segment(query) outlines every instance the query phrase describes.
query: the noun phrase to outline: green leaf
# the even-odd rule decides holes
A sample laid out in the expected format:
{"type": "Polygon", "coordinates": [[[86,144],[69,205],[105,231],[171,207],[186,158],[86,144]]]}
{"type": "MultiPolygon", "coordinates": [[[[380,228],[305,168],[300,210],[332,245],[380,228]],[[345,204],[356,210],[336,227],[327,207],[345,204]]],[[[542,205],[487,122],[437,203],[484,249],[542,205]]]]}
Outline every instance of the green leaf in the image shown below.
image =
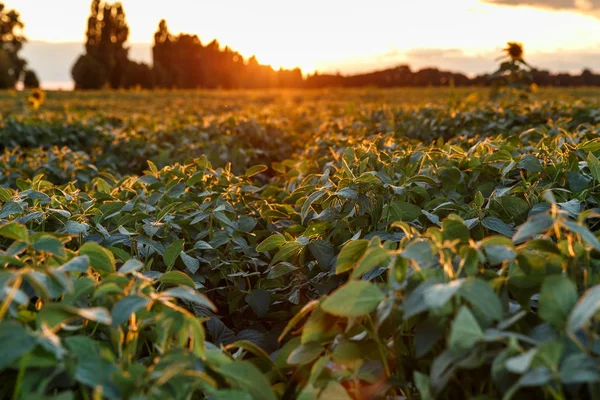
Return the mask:
{"type": "Polygon", "coordinates": [[[291,264],[287,263],[279,263],[270,268],[267,277],[267,279],[276,279],[280,277],[288,274],[298,269],[298,268],[291,264]]]}
{"type": "Polygon", "coordinates": [[[384,299],[384,295],[378,287],[366,281],[351,281],[338,289],[331,294],[322,302],[321,306],[324,311],[330,314],[343,317],[359,317],[368,314],[376,309],[380,302],[384,299]]]}
{"type": "Polygon", "coordinates": [[[6,218],[15,214],[18,214],[23,212],[23,210],[21,206],[17,203],[13,201],[7,201],[9,202],[5,203],[0,211],[0,219],[5,218],[6,218]]]}
{"type": "Polygon", "coordinates": [[[321,355],[324,350],[323,346],[316,342],[308,342],[310,343],[303,344],[298,347],[291,352],[286,362],[291,365],[302,365],[307,364],[315,360],[321,355]]]}
{"type": "Polygon", "coordinates": [[[261,173],[267,170],[268,168],[267,166],[263,165],[255,165],[257,166],[250,167],[250,168],[246,170],[245,175],[247,177],[251,177],[261,173]]]}
{"type": "Polygon", "coordinates": [[[5,370],[9,365],[20,357],[32,350],[36,346],[37,342],[36,338],[29,334],[27,330],[13,321],[5,321],[0,324],[0,343],[2,343],[2,350],[0,353],[0,370],[5,370]]]}
{"type": "Polygon", "coordinates": [[[502,304],[497,294],[487,282],[477,278],[470,278],[460,287],[460,296],[470,302],[472,306],[480,312],[484,316],[496,321],[500,321],[503,317],[502,304]]]}
{"type": "Polygon", "coordinates": [[[199,269],[200,265],[200,261],[197,259],[188,255],[184,252],[180,252],[180,257],[185,265],[187,269],[191,274],[195,274],[199,269]]]}
{"type": "Polygon", "coordinates": [[[282,246],[287,242],[284,236],[280,234],[276,234],[269,237],[257,246],[256,251],[259,252],[265,252],[273,250],[278,249],[282,246]]]}
{"type": "Polygon", "coordinates": [[[571,354],[567,356],[561,364],[559,373],[561,382],[566,385],[587,383],[600,382],[600,372],[597,361],[594,358],[583,353],[579,353],[577,354],[571,354]]]}
{"type": "Polygon", "coordinates": [[[112,253],[95,242],[86,242],[79,250],[79,255],[89,257],[91,267],[96,271],[102,274],[112,273],[116,271],[116,265],[114,257],[112,253]]]}
{"type": "Polygon", "coordinates": [[[458,279],[450,282],[446,283],[435,284],[426,288],[423,295],[424,301],[426,306],[431,309],[441,308],[456,294],[461,287],[464,282],[464,279],[458,279]]]}
{"type": "Polygon", "coordinates": [[[405,221],[409,222],[414,220],[418,218],[422,215],[420,206],[415,205],[401,200],[397,200],[392,202],[389,206],[389,221],[405,221]]]}
{"type": "Polygon", "coordinates": [[[273,265],[281,261],[285,261],[290,259],[297,255],[299,251],[303,246],[303,244],[297,241],[288,242],[276,253],[271,262],[270,265],[273,265]]]}
{"type": "Polygon", "coordinates": [[[589,152],[587,159],[587,163],[590,170],[592,176],[596,181],[600,181],[600,161],[595,157],[593,153],[589,152]]]}
{"type": "Polygon", "coordinates": [[[482,225],[488,229],[508,237],[512,237],[514,233],[511,227],[504,222],[498,218],[494,217],[488,217],[482,220],[482,225]]]}
{"type": "Polygon", "coordinates": [[[217,313],[217,308],[204,294],[200,293],[196,290],[188,287],[175,287],[177,288],[172,288],[160,293],[161,297],[165,296],[182,299],[198,305],[203,306],[217,313]]]}
{"type": "Polygon", "coordinates": [[[369,240],[359,239],[360,240],[351,241],[344,246],[341,251],[338,257],[336,265],[336,274],[340,274],[348,271],[352,269],[357,262],[361,259],[369,244],[369,240]]]}
{"type": "Polygon", "coordinates": [[[186,274],[180,271],[169,271],[164,274],[157,279],[157,281],[168,285],[175,286],[186,286],[195,289],[195,284],[193,280],[186,274]]]}
{"type": "Polygon", "coordinates": [[[600,308],[600,285],[597,285],[586,291],[584,295],[580,299],[570,314],[567,323],[567,328],[569,332],[574,333],[580,329],[597,313],[600,308]]]}
{"type": "Polygon", "coordinates": [[[0,226],[0,236],[8,238],[14,240],[25,242],[29,242],[29,235],[26,227],[16,222],[11,222],[0,226]]]}
{"type": "Polygon", "coordinates": [[[419,392],[421,400],[433,400],[433,396],[431,390],[429,377],[417,371],[414,371],[414,378],[415,384],[419,392]]]}
{"type": "Polygon", "coordinates": [[[348,393],[346,389],[343,385],[336,381],[329,381],[326,387],[322,390],[320,394],[319,399],[336,400],[352,400],[352,397],[348,393]]]}
{"type": "Polygon", "coordinates": [[[318,190],[320,191],[313,192],[306,200],[303,204],[301,210],[301,221],[304,223],[313,203],[318,200],[326,194],[327,194],[327,190],[318,190]]]}
{"type": "Polygon", "coordinates": [[[322,240],[314,240],[309,243],[308,248],[310,252],[315,258],[318,262],[321,267],[328,270],[331,262],[335,256],[335,251],[333,247],[329,242],[322,240]]]}
{"type": "Polygon", "coordinates": [[[245,391],[240,390],[228,389],[221,389],[211,394],[210,398],[216,400],[253,400],[251,394],[245,391]]]}
{"type": "Polygon", "coordinates": [[[378,246],[374,246],[368,248],[356,267],[351,275],[351,279],[357,279],[370,270],[375,267],[382,264],[385,261],[389,259],[392,253],[390,250],[378,246]]]}
{"type": "Polygon", "coordinates": [[[462,351],[471,349],[474,345],[483,339],[484,335],[482,330],[470,310],[466,306],[462,306],[452,323],[452,325],[449,340],[449,348],[456,351],[462,351]]]}
{"type": "Polygon", "coordinates": [[[218,372],[230,382],[232,386],[246,391],[250,393],[254,400],[276,400],[276,398],[271,387],[270,383],[258,368],[248,361],[238,361],[221,365],[218,372]]]}
{"type": "Polygon", "coordinates": [[[554,220],[550,214],[544,213],[536,214],[529,219],[521,226],[519,228],[513,237],[513,241],[518,244],[532,237],[537,234],[544,232],[551,228],[554,224],[554,220]]]}
{"type": "Polygon", "coordinates": [[[72,259],[68,262],[57,269],[63,272],[78,272],[83,273],[87,272],[90,266],[90,262],[89,257],[85,256],[77,256],[72,259]]]}
{"type": "Polygon", "coordinates": [[[126,274],[139,271],[143,269],[144,268],[144,264],[140,261],[136,259],[129,259],[120,267],[118,272],[124,274],[126,274]]]}
{"type": "Polygon", "coordinates": [[[404,258],[412,260],[421,268],[429,268],[433,266],[437,262],[432,250],[430,244],[427,240],[423,239],[418,239],[408,244],[402,252],[401,255],[404,258]]]}
{"type": "Polygon", "coordinates": [[[163,259],[167,267],[171,267],[174,265],[177,258],[184,249],[184,239],[178,240],[173,242],[165,251],[163,255],[163,259]]]}
{"type": "Polygon", "coordinates": [[[12,193],[9,189],[0,187],[0,201],[2,202],[6,202],[11,201],[12,197],[12,193]]]}
{"type": "Polygon", "coordinates": [[[269,308],[270,302],[270,294],[267,290],[258,289],[253,291],[245,297],[245,301],[251,308],[257,316],[262,317],[267,313],[269,308]]]}
{"type": "Polygon", "coordinates": [[[33,242],[33,248],[38,251],[43,251],[47,253],[62,257],[66,255],[64,247],[61,241],[50,235],[42,235],[33,242]]]}
{"type": "Polygon", "coordinates": [[[120,300],[113,306],[111,314],[112,314],[112,326],[115,327],[120,325],[124,323],[129,320],[130,316],[139,310],[146,307],[149,302],[149,299],[135,295],[131,295],[120,300]]]}
{"type": "Polygon", "coordinates": [[[523,374],[529,369],[538,349],[537,348],[533,348],[523,353],[518,355],[517,355],[506,360],[505,365],[507,370],[516,374],[523,374]]]}
{"type": "Polygon", "coordinates": [[[600,242],[596,236],[586,227],[582,225],[576,223],[572,221],[562,220],[560,223],[572,232],[579,234],[583,240],[593,247],[595,250],[600,251],[600,242]]]}
{"type": "Polygon", "coordinates": [[[94,321],[104,325],[111,325],[112,321],[111,315],[107,309],[99,307],[93,308],[80,308],[58,303],[50,303],[43,306],[38,315],[39,319],[51,328],[53,328],[70,319],[77,317],[79,317],[94,321]]]}
{"type": "Polygon", "coordinates": [[[563,328],[567,320],[572,309],[577,302],[578,298],[577,289],[574,283],[566,277],[560,276],[550,276],[545,279],[541,289],[539,301],[539,317],[559,329],[563,328]]]}
{"type": "Polygon", "coordinates": [[[542,172],[542,167],[540,162],[535,156],[528,154],[522,157],[518,165],[518,168],[527,170],[529,172],[535,173],[542,172]]]}

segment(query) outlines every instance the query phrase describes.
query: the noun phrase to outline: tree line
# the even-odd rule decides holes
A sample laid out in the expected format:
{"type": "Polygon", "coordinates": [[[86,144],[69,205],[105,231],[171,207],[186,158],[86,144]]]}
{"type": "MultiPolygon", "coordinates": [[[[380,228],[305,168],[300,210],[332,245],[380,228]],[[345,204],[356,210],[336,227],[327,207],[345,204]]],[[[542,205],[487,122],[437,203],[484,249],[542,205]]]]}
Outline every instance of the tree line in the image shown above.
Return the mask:
{"type": "MultiPolygon", "coordinates": [[[[160,21],[154,37],[152,52],[152,65],[131,60],[127,43],[130,32],[123,5],[119,2],[92,0],[90,14],[87,25],[85,51],[75,62],[71,71],[76,89],[127,88],[208,88],[238,89],[287,88],[362,87],[367,86],[381,87],[466,86],[487,86],[491,84],[490,73],[468,78],[465,74],[430,68],[425,68],[414,71],[407,65],[366,73],[349,75],[313,73],[304,77],[300,69],[274,69],[270,66],[260,64],[254,55],[247,59],[227,46],[222,47],[216,39],[204,45],[198,36],[184,33],[177,35],[171,33],[165,20],[160,21]]],[[[24,24],[16,10],[6,10],[4,4],[0,2],[0,88],[14,88],[20,83],[27,88],[39,87],[39,80],[36,74],[18,54],[27,40],[23,34],[24,24]]],[[[580,74],[554,73],[549,71],[532,69],[532,81],[539,86],[600,86],[600,76],[585,68],[580,74]]]]}

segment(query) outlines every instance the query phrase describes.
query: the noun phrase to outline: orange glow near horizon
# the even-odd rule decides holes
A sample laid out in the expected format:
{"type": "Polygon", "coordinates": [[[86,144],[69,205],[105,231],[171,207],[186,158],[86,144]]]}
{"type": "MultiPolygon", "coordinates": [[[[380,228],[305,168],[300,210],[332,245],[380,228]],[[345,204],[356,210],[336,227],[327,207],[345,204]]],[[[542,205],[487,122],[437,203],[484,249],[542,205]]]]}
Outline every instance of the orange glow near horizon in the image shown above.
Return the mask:
{"type": "MultiPolygon", "coordinates": [[[[459,50],[460,54],[467,57],[497,52],[509,40],[524,42],[527,54],[566,51],[585,52],[597,48],[600,35],[600,19],[592,15],[571,11],[559,11],[528,7],[513,7],[493,5],[480,0],[375,0],[367,3],[350,0],[307,0],[291,3],[272,0],[232,0],[219,2],[203,0],[171,0],[166,3],[153,0],[122,0],[130,27],[130,42],[151,42],[159,20],[165,17],[171,31],[198,34],[204,44],[216,38],[222,46],[227,45],[247,58],[254,54],[262,64],[270,64],[276,69],[280,67],[291,68],[298,66],[307,74],[316,70],[328,72],[350,72],[386,67],[403,62],[412,62],[408,54],[414,50],[459,50]]],[[[30,39],[54,42],[83,42],[90,0],[54,0],[48,3],[37,0],[5,0],[7,7],[19,9],[26,24],[26,33],[30,39]],[[65,22],[56,25],[57,20],[65,22]]]]}

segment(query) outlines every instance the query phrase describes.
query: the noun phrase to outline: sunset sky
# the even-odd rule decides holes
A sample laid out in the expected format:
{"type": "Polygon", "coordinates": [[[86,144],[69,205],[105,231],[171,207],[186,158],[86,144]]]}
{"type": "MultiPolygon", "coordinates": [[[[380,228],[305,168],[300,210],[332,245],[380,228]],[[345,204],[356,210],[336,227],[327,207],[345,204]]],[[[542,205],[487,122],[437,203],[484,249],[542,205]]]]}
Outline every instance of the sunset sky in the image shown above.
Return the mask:
{"type": "MultiPolygon", "coordinates": [[[[150,61],[150,44],[160,18],[166,18],[172,33],[185,32],[198,34],[204,44],[215,38],[246,56],[256,54],[260,62],[283,67],[300,66],[305,72],[326,71],[356,72],[391,66],[407,61],[415,68],[432,65],[472,73],[488,71],[495,65],[494,58],[508,40],[522,41],[532,63],[545,68],[575,71],[585,67],[600,69],[600,0],[369,0],[306,0],[299,2],[267,0],[172,0],[166,1],[144,0],[122,0],[131,32],[132,58],[150,61]]],[[[31,42],[23,53],[45,82],[67,80],[70,67],[83,41],[90,0],[5,0],[6,6],[18,10],[27,26],[25,32],[31,42]]]]}

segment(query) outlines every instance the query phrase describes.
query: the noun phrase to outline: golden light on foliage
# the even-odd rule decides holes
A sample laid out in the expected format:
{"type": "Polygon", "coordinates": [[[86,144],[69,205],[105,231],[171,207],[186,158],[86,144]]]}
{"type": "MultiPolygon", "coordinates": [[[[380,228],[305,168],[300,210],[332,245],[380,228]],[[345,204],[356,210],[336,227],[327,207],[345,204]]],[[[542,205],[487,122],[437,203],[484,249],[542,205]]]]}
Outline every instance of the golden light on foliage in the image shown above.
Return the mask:
{"type": "Polygon", "coordinates": [[[514,61],[519,61],[523,59],[524,50],[522,44],[517,42],[509,42],[508,41],[507,46],[504,50],[504,51],[508,57],[509,57],[514,61]]]}
{"type": "Polygon", "coordinates": [[[29,108],[35,110],[39,109],[40,107],[44,102],[46,97],[44,91],[40,89],[36,89],[32,90],[28,98],[27,103],[29,108]]]}

